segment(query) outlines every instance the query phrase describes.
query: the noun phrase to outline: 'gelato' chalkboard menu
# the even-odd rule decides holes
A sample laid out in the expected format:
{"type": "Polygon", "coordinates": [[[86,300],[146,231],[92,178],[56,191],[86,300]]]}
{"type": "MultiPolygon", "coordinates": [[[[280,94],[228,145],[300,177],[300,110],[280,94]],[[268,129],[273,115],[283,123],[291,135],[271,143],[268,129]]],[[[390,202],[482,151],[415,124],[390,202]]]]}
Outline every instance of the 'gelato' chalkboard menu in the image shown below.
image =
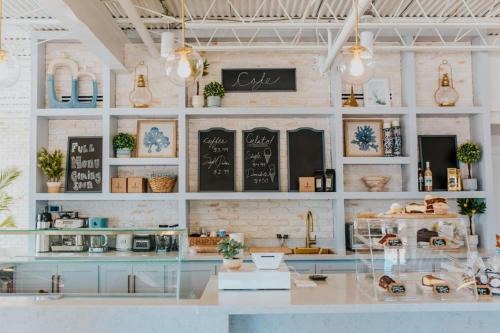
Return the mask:
{"type": "Polygon", "coordinates": [[[65,192],[102,192],[102,137],[68,137],[67,163],[65,181],[65,192]]]}
{"type": "Polygon", "coordinates": [[[245,191],[279,191],[279,131],[265,128],[255,128],[255,129],[243,131],[243,187],[245,191]]]}
{"type": "Polygon", "coordinates": [[[199,191],[235,191],[235,131],[222,128],[211,128],[211,129],[199,131],[199,140],[198,144],[199,150],[199,191]]]}
{"type": "Polygon", "coordinates": [[[314,176],[314,172],[317,170],[324,170],[324,131],[310,128],[299,128],[299,129],[287,131],[288,141],[288,147],[289,191],[297,191],[299,187],[298,181],[299,177],[303,177],[314,176]]]}

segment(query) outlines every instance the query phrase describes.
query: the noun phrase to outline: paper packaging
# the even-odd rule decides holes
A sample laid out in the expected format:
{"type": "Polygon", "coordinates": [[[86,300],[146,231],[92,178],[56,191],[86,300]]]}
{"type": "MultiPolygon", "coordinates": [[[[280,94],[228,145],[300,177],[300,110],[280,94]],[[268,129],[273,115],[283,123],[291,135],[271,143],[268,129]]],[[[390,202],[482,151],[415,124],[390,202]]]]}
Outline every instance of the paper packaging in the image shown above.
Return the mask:
{"type": "Polygon", "coordinates": [[[460,169],[454,168],[447,168],[447,177],[448,191],[461,191],[461,184],[460,169]]]}
{"type": "Polygon", "coordinates": [[[315,177],[299,177],[299,192],[315,192],[315,177]]]}
{"type": "Polygon", "coordinates": [[[147,192],[147,183],[145,178],[139,177],[128,177],[127,180],[127,192],[130,193],[143,193],[147,192]]]}
{"type": "Polygon", "coordinates": [[[111,187],[111,192],[114,193],[126,193],[127,191],[127,179],[125,178],[112,178],[111,187]]]}

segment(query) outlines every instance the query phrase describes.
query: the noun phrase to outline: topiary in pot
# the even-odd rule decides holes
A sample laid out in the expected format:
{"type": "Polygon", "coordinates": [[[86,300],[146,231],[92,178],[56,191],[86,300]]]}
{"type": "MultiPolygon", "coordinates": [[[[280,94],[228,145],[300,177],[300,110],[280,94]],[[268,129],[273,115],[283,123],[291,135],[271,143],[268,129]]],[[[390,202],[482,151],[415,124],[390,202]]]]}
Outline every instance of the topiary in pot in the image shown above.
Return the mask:
{"type": "Polygon", "coordinates": [[[218,253],[223,256],[223,263],[226,268],[230,270],[238,270],[242,265],[243,259],[237,257],[241,250],[245,248],[244,244],[233,239],[225,238],[219,242],[217,247],[218,253]]]}
{"type": "Polygon", "coordinates": [[[207,100],[207,106],[210,107],[220,107],[221,105],[221,100],[225,95],[225,90],[222,84],[218,82],[214,81],[212,81],[204,87],[204,95],[207,100]]]}
{"type": "Polygon", "coordinates": [[[134,136],[130,134],[126,133],[118,133],[113,139],[113,147],[116,153],[116,157],[121,158],[130,158],[131,156],[131,151],[135,149],[136,145],[136,140],[134,136]]]}
{"type": "Polygon", "coordinates": [[[471,191],[477,190],[477,179],[472,178],[471,165],[480,161],[481,157],[481,150],[480,146],[476,143],[468,141],[464,143],[459,146],[457,152],[457,159],[463,163],[467,164],[468,170],[468,175],[466,179],[463,179],[463,186],[464,190],[473,190],[471,191]]]}
{"type": "Polygon", "coordinates": [[[60,190],[62,177],[64,174],[63,162],[64,156],[61,150],[55,150],[51,154],[45,147],[39,150],[37,157],[37,166],[48,179],[47,184],[49,194],[50,193],[58,193],[60,190]]]}
{"type": "Polygon", "coordinates": [[[475,234],[474,219],[476,215],[483,214],[486,212],[486,203],[483,199],[471,198],[465,198],[461,199],[457,199],[457,203],[459,208],[459,214],[467,216],[469,220],[469,234],[467,237],[468,243],[471,248],[476,248],[479,242],[479,237],[475,234]]]}

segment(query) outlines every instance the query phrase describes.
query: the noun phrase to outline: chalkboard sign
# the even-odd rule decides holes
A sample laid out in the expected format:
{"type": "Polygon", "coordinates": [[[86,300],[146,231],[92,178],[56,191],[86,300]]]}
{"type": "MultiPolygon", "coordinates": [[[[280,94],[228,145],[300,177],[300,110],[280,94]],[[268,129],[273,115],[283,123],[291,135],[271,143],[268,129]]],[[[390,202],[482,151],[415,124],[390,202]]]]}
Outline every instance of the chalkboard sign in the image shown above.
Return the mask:
{"type": "Polygon", "coordinates": [[[447,241],[447,239],[443,237],[432,237],[430,240],[430,246],[434,248],[440,249],[441,248],[446,248],[448,244],[447,241]]]}
{"type": "Polygon", "coordinates": [[[274,69],[266,68],[260,68],[258,69],[222,69],[222,83],[227,93],[228,92],[264,92],[287,91],[296,91],[296,72],[295,68],[278,68],[274,69]]]}
{"type": "Polygon", "coordinates": [[[445,284],[437,284],[433,286],[433,290],[435,294],[447,294],[451,293],[451,289],[449,285],[445,284]]]}
{"type": "Polygon", "coordinates": [[[314,172],[317,170],[324,170],[324,131],[310,128],[298,128],[300,129],[287,131],[288,143],[288,166],[289,188],[290,191],[297,191],[299,187],[298,181],[299,177],[314,176],[314,172]]]}
{"type": "Polygon", "coordinates": [[[389,293],[396,296],[404,296],[406,293],[406,288],[404,284],[398,283],[391,283],[388,288],[389,293]]]}
{"type": "Polygon", "coordinates": [[[102,137],[68,137],[67,162],[65,178],[65,192],[102,192],[102,137]]]}
{"type": "Polygon", "coordinates": [[[199,131],[199,187],[199,191],[235,191],[235,174],[234,170],[235,160],[235,131],[222,128],[211,128],[211,129],[199,131]]]}
{"type": "Polygon", "coordinates": [[[403,247],[403,242],[401,238],[397,237],[390,237],[392,238],[388,238],[385,244],[387,247],[392,248],[399,248],[403,247]]]}
{"type": "Polygon", "coordinates": [[[279,191],[279,130],[272,130],[265,128],[253,128],[255,129],[243,131],[243,187],[245,191],[279,191]]]}
{"type": "Polygon", "coordinates": [[[478,285],[476,286],[477,294],[478,296],[482,298],[491,297],[492,295],[492,291],[490,286],[486,285],[478,285]]]}

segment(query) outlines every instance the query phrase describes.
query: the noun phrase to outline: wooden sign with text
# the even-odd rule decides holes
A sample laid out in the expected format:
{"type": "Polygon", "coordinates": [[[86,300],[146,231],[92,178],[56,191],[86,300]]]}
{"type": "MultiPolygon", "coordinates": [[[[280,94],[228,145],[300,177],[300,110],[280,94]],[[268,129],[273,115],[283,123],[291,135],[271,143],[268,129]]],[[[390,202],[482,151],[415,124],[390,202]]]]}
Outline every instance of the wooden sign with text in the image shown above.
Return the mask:
{"type": "Polygon", "coordinates": [[[406,287],[404,284],[400,283],[390,283],[388,287],[388,291],[391,295],[396,296],[405,296],[406,294],[406,287]]]}
{"type": "Polygon", "coordinates": [[[102,137],[69,137],[68,140],[66,171],[65,180],[65,192],[102,192],[102,137]]]}

